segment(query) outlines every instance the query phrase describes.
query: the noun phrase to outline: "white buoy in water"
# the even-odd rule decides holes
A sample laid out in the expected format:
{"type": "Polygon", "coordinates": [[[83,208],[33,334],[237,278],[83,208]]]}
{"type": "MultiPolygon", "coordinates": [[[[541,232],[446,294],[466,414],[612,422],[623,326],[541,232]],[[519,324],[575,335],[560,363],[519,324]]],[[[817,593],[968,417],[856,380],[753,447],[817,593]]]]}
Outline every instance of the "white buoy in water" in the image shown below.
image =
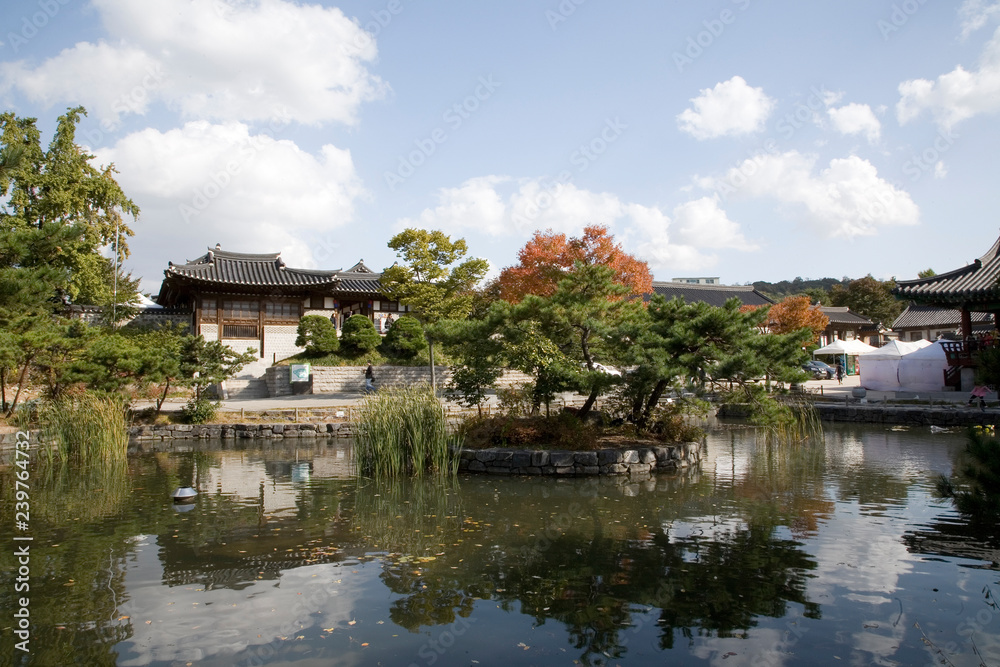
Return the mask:
{"type": "Polygon", "coordinates": [[[175,502],[191,502],[196,495],[197,497],[197,491],[190,487],[179,487],[172,492],[171,496],[175,502]]]}

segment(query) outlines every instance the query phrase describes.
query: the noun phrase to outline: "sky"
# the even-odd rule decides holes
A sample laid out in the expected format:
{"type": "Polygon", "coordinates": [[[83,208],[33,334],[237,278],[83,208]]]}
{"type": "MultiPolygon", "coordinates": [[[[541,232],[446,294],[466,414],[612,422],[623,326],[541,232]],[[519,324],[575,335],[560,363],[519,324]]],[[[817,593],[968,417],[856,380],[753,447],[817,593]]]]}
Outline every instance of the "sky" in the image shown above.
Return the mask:
{"type": "Polygon", "coordinates": [[[501,0],[348,0],[310,4],[286,0],[6,0],[0,7],[0,104],[19,116],[36,117],[47,144],[59,115],[77,104],[88,109],[76,136],[100,165],[114,164],[121,187],[141,208],[126,267],[155,295],[167,264],[194,259],[216,244],[234,252],[281,252],[288,266],[345,270],[360,260],[379,271],[397,260],[387,241],[404,228],[439,229],[468,243],[469,255],[489,260],[492,274],[517,262],[517,253],[538,229],[578,236],[586,225],[606,225],[626,251],[647,262],[656,280],[696,276],[719,277],[724,284],[834,277],[914,278],[927,267],[942,272],[962,267],[987,251],[1000,233],[995,207],[1000,170],[1000,0],[771,0],[501,0]]]}

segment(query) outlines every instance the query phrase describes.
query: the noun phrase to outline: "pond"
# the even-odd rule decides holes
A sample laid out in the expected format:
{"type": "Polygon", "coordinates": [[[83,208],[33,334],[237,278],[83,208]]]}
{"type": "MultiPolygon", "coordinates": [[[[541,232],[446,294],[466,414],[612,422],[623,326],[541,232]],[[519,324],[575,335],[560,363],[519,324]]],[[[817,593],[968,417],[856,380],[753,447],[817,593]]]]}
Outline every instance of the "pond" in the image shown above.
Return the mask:
{"type": "Polygon", "coordinates": [[[706,458],[697,469],[643,480],[462,477],[455,481],[424,480],[386,485],[352,478],[349,445],[335,442],[156,444],[156,450],[131,456],[127,466],[91,471],[30,469],[30,524],[16,529],[12,468],[2,472],[0,606],[3,610],[0,665],[494,665],[603,664],[834,665],[1000,665],[1000,578],[995,537],[975,535],[933,491],[936,476],[952,471],[965,434],[828,425],[821,443],[791,448],[766,445],[749,429],[729,425],[708,436],[706,458]],[[27,654],[14,645],[21,597],[27,597],[30,634],[27,654]],[[169,492],[193,481],[201,492],[192,505],[174,505],[169,492]],[[18,549],[29,546],[29,575],[18,575],[18,549]]]}

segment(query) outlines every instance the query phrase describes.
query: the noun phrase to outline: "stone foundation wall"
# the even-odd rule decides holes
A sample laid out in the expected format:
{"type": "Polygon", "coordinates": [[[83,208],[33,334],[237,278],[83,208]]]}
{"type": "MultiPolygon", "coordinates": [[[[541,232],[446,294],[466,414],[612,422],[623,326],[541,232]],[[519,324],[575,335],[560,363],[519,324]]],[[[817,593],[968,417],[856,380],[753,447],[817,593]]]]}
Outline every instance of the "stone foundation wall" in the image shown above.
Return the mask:
{"type": "MultiPolygon", "coordinates": [[[[342,367],[312,367],[312,394],[345,393],[363,393],[365,366],[344,366],[342,367]]],[[[376,387],[405,386],[424,383],[430,385],[430,369],[425,366],[414,367],[400,366],[380,366],[374,369],[376,387]]],[[[265,377],[270,397],[278,397],[292,394],[289,381],[289,367],[284,365],[268,367],[265,377]]],[[[530,382],[532,377],[517,371],[506,371],[496,383],[499,388],[530,382]]],[[[435,369],[438,386],[444,387],[451,379],[451,368],[442,366],[435,369]]]]}
{"type": "Polygon", "coordinates": [[[943,407],[878,405],[854,403],[818,403],[814,406],[821,419],[827,421],[903,425],[932,425],[944,427],[955,427],[1000,424],[1000,413],[992,411],[984,412],[976,408],[972,408],[951,404],[943,407]]]}
{"type": "Polygon", "coordinates": [[[588,476],[593,475],[648,475],[656,472],[677,470],[697,464],[703,457],[703,444],[695,442],[674,445],[629,449],[609,449],[585,452],[505,449],[463,450],[460,455],[459,470],[463,472],[505,475],[588,476]]]}
{"type": "Polygon", "coordinates": [[[354,430],[353,424],[346,422],[339,423],[255,424],[212,424],[196,425],[174,424],[134,426],[129,429],[131,441],[140,441],[182,439],[271,438],[269,439],[330,437],[335,438],[352,438],[354,430]]]}

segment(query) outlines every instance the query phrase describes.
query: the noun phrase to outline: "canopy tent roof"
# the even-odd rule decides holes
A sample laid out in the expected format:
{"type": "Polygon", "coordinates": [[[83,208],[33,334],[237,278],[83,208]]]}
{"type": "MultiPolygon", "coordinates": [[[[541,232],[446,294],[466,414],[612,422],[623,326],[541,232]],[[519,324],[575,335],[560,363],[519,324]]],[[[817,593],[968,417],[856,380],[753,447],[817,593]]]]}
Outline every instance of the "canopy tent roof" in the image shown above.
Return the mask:
{"type": "Polygon", "coordinates": [[[879,349],[853,338],[848,340],[837,340],[830,344],[814,351],[812,355],[859,355],[879,349]]]}
{"type": "Polygon", "coordinates": [[[926,278],[899,282],[892,292],[899,298],[925,304],[946,307],[961,306],[971,311],[984,312],[1000,309],[1000,237],[987,252],[971,264],[956,270],[926,278]]]}
{"type": "Polygon", "coordinates": [[[872,350],[861,355],[864,357],[863,361],[868,361],[878,359],[898,359],[906,355],[916,352],[922,348],[933,344],[929,341],[923,340],[908,342],[894,340],[879,348],[872,348],[872,350]]]}

